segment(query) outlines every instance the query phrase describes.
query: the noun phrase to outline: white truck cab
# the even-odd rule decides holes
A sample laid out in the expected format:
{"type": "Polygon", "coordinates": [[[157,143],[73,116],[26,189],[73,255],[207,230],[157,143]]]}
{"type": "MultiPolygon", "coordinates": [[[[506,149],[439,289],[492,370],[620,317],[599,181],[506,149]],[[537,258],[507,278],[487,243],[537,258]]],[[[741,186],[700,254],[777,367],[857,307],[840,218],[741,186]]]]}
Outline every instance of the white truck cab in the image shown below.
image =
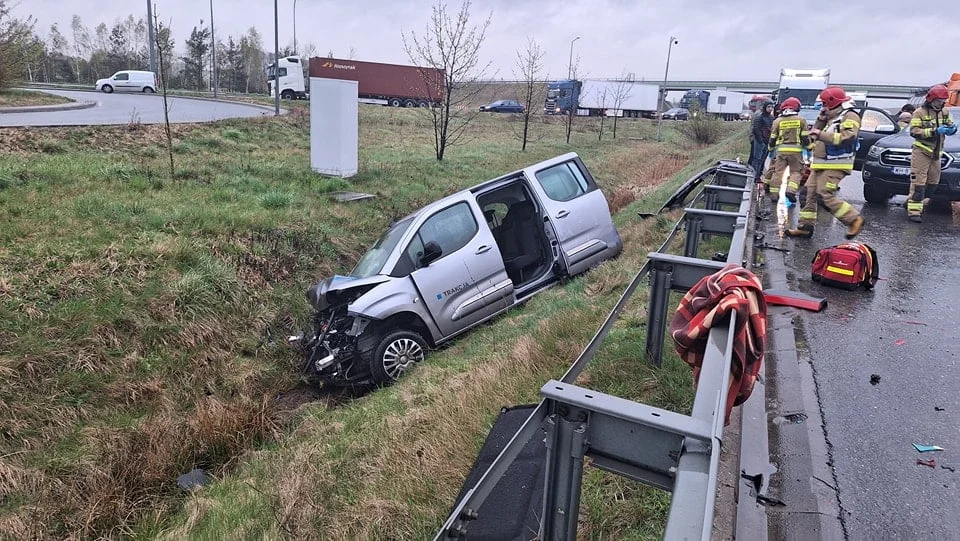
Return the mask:
{"type": "Polygon", "coordinates": [[[269,64],[266,69],[268,90],[271,97],[275,95],[275,88],[279,88],[281,99],[307,99],[302,61],[297,56],[281,57],[277,63],[276,74],[274,63],[269,64]]]}

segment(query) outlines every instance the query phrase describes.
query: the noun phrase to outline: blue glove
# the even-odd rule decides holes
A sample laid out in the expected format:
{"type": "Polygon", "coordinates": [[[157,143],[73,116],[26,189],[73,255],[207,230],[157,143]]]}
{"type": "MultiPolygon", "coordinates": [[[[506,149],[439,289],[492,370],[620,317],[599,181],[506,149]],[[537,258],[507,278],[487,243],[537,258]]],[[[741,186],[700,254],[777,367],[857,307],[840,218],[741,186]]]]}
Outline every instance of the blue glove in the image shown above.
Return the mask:
{"type": "Polygon", "coordinates": [[[957,133],[957,128],[956,124],[949,126],[949,131],[945,134],[948,135],[953,135],[957,133]]]}
{"type": "Polygon", "coordinates": [[[940,125],[942,126],[938,126],[936,130],[938,134],[945,135],[951,135],[952,131],[956,131],[954,127],[945,125],[940,125]]]}

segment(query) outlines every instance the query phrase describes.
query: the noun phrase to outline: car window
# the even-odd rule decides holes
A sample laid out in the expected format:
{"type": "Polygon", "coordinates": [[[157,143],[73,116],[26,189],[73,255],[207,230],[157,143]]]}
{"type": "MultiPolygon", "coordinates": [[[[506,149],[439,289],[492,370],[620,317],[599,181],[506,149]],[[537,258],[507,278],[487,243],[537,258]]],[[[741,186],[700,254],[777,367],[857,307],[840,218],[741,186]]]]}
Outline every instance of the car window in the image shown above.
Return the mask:
{"type": "Polygon", "coordinates": [[[287,76],[287,68],[284,67],[279,69],[279,76],[282,77],[287,76]]]}
{"type": "Polygon", "coordinates": [[[556,201],[569,201],[587,192],[589,188],[587,180],[574,162],[568,162],[537,172],[535,176],[549,198],[556,201]]]}
{"type": "Polygon", "coordinates": [[[867,109],[862,111],[860,131],[875,132],[878,126],[883,125],[891,125],[895,124],[884,114],[875,110],[867,109]]]}
{"type": "Polygon", "coordinates": [[[357,278],[366,278],[381,273],[384,265],[391,254],[400,241],[404,234],[413,222],[412,217],[392,225],[360,259],[349,276],[357,278]]]}
{"type": "Polygon", "coordinates": [[[124,81],[129,80],[129,74],[127,73],[119,73],[115,74],[114,79],[120,81],[124,81]]]}
{"type": "Polygon", "coordinates": [[[473,213],[469,206],[466,202],[461,202],[436,213],[424,222],[406,250],[406,255],[412,261],[415,270],[421,266],[419,262],[426,244],[432,241],[437,243],[443,252],[441,257],[445,257],[464,247],[477,233],[479,229],[473,213]]]}

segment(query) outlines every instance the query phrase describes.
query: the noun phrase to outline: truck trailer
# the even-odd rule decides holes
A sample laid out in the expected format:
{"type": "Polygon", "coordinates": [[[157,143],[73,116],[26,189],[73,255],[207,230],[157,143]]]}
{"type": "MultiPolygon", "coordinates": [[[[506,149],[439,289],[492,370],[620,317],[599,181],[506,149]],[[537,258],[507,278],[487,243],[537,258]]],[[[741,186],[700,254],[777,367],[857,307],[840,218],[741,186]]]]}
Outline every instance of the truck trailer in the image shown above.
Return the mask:
{"type": "MultiPolygon", "coordinates": [[[[358,82],[358,98],[360,102],[398,107],[420,107],[439,106],[444,96],[444,71],[432,68],[329,58],[314,57],[309,59],[309,76],[323,78],[354,81],[358,82]]],[[[306,98],[303,70],[297,57],[286,57],[279,60],[279,82],[280,96],[285,99],[306,98]]],[[[267,69],[270,94],[273,95],[273,63],[267,69]]]]}
{"type": "Polygon", "coordinates": [[[544,114],[566,114],[572,111],[580,116],[618,116],[634,118],[654,114],[658,110],[659,94],[659,85],[632,81],[600,80],[563,80],[549,83],[544,109],[544,114]]]}
{"type": "Polygon", "coordinates": [[[743,111],[746,98],[744,93],[731,91],[721,88],[711,90],[695,89],[687,91],[681,99],[680,106],[689,110],[694,114],[698,112],[704,112],[725,120],[739,120],[740,115],[743,111]]]}

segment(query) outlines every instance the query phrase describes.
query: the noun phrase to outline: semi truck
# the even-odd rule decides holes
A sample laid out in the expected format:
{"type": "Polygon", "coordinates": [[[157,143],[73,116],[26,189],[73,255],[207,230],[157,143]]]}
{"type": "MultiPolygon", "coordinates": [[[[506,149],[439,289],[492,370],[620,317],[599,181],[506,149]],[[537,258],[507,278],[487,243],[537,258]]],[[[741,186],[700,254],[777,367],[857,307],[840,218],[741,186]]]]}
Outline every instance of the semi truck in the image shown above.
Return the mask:
{"type": "Polygon", "coordinates": [[[655,114],[658,109],[660,90],[659,85],[632,81],[600,80],[562,80],[548,83],[548,87],[544,110],[544,114],[567,114],[571,112],[583,116],[618,116],[634,118],[655,114]]]}
{"type": "Polygon", "coordinates": [[[689,110],[694,116],[698,112],[704,112],[718,117],[724,120],[739,120],[747,97],[744,93],[731,91],[721,88],[712,90],[694,89],[687,91],[681,99],[680,106],[689,110]]]}
{"type": "MultiPolygon", "coordinates": [[[[358,102],[398,107],[422,107],[439,106],[444,96],[445,71],[432,68],[329,58],[313,57],[309,59],[309,77],[356,81],[358,84],[358,102]]],[[[279,60],[279,82],[280,96],[285,99],[306,98],[303,69],[291,69],[288,62],[296,60],[299,68],[299,58],[287,57],[279,60]]],[[[267,69],[269,79],[268,84],[273,82],[272,63],[267,69]]],[[[273,96],[273,87],[271,83],[270,92],[273,96]]]]}
{"type": "Polygon", "coordinates": [[[272,98],[275,94],[275,88],[279,88],[281,99],[307,99],[304,77],[303,68],[300,58],[295,56],[282,57],[275,63],[269,63],[266,69],[268,92],[272,98]]]}
{"type": "Polygon", "coordinates": [[[790,97],[798,98],[802,106],[808,108],[815,108],[817,99],[821,91],[829,85],[830,69],[814,69],[810,70],[782,68],[775,100],[778,109],[784,100],[790,97]]]}

